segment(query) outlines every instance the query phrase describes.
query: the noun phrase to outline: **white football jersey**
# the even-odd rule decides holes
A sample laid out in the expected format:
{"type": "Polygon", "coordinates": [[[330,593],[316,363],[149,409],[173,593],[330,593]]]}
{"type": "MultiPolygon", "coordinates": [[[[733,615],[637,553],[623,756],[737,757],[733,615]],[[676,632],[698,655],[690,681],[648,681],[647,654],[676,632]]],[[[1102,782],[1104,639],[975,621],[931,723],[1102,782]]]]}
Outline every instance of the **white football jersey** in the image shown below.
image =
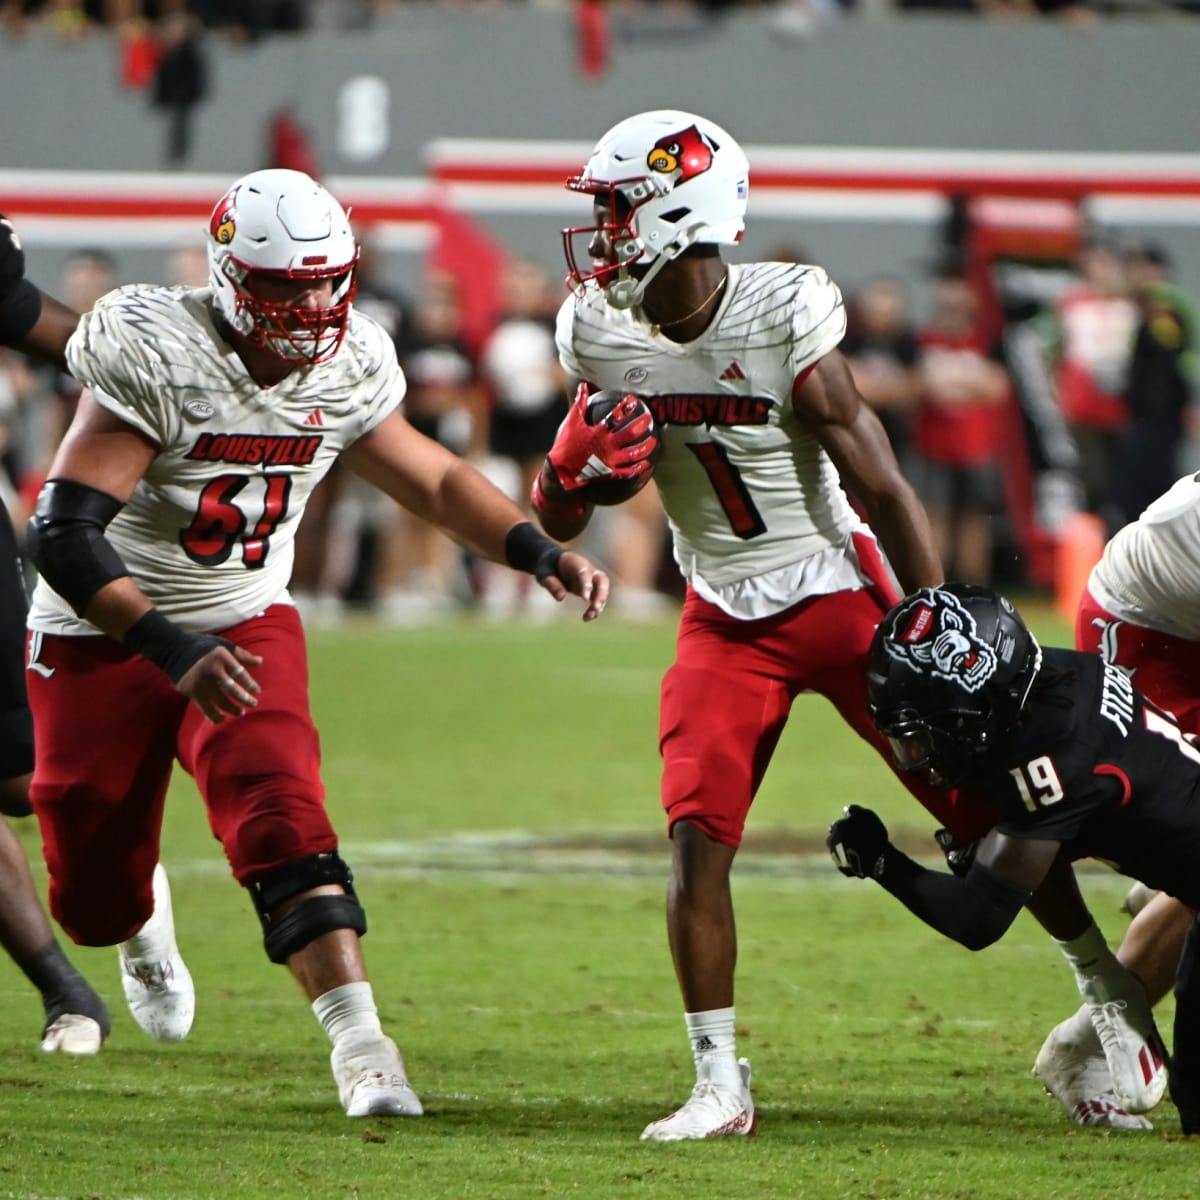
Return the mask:
{"type": "Polygon", "coordinates": [[[1135,624],[1186,639],[1200,640],[1200,473],[1181,478],[1145,510],[1137,520],[1118,531],[1108,543],[1089,580],[1089,588],[1096,600],[1115,616],[1135,624]]]}
{"type": "Polygon", "coordinates": [[[560,358],[567,373],[601,388],[634,393],[644,398],[653,412],[664,451],[654,474],[672,530],[676,560],[689,582],[703,581],[718,591],[845,546],[849,533],[864,528],[849,503],[832,462],[794,413],[791,401],[794,379],[840,343],[847,325],[841,292],[821,267],[770,262],[730,266],[724,297],[708,329],[696,339],[681,345],[655,332],[640,310],[616,310],[595,284],[566,300],[558,315],[557,336],[560,358]]]}
{"type": "MultiPolygon", "coordinates": [[[[341,451],[372,429],[401,403],[406,385],[391,340],[377,323],[354,311],[340,351],[329,362],[299,368],[273,388],[258,387],[235,352],[214,328],[208,289],[129,286],[108,294],[81,320],[66,349],[71,375],[89,387],[99,404],[153,440],[161,449],[106,533],[137,584],[163,613],[190,632],[216,631],[230,626],[288,598],[295,534],[309,496],[341,451]]],[[[41,579],[32,597],[30,628],[53,634],[96,633],[41,579]]]]}

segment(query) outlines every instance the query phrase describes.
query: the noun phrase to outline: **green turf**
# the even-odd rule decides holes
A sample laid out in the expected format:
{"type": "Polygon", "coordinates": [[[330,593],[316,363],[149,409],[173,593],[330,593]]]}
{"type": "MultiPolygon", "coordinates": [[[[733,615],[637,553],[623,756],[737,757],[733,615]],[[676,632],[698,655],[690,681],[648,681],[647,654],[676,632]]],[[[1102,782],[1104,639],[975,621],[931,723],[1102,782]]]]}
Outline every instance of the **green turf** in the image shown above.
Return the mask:
{"type": "MultiPolygon", "coordinates": [[[[384,1022],[400,1043],[430,1115],[420,1122],[348,1121],[340,1114],[328,1068],[328,1045],[287,973],[265,961],[249,903],[228,877],[189,782],[173,788],[163,853],[174,883],[180,941],[199,986],[194,1034],[174,1048],[149,1042],[123,1009],[112,951],[72,951],[114,1008],[114,1033],[101,1056],[87,1061],[40,1055],[36,997],[9,962],[0,960],[0,1001],[9,1015],[0,1044],[0,1196],[167,1200],[275,1197],[667,1197],[1015,1200],[1113,1195],[1169,1200],[1195,1194],[1195,1147],[1179,1137],[1173,1108],[1161,1106],[1154,1134],[1114,1134],[1071,1127],[1027,1073],[1045,1031],[1075,1006],[1073,985],[1051,944],[1025,916],[999,946],[974,956],[932,934],[873,885],[841,879],[823,856],[803,853],[849,799],[878,805],[902,837],[927,839],[931,823],[817,698],[801,698],[751,819],[754,834],[738,864],[740,1049],[753,1060],[761,1136],[703,1145],[641,1145],[637,1132],[686,1096],[692,1073],[662,922],[667,847],[657,800],[656,683],[673,650],[673,628],[605,622],[510,628],[471,623],[406,633],[360,627],[312,636],[314,700],[323,740],[329,801],[372,922],[365,946],[384,1022]]],[[[1119,880],[1100,872],[1085,875],[1085,888],[1113,941],[1121,935],[1119,880]]],[[[1069,632],[1043,612],[1033,617],[1045,640],[1063,642],[1069,632]]],[[[35,831],[23,823],[20,836],[36,858],[35,831]]]]}

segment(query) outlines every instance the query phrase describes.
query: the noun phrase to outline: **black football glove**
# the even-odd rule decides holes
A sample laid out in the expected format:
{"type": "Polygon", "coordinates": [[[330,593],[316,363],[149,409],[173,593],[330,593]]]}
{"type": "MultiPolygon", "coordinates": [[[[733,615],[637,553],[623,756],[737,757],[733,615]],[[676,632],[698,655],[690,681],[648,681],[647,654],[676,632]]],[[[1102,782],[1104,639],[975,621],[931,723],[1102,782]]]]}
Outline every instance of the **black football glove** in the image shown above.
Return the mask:
{"type": "Polygon", "coordinates": [[[936,831],[934,837],[945,858],[952,873],[960,878],[965,877],[974,861],[978,840],[967,843],[960,842],[949,830],[943,828],[936,831]]]}
{"type": "Polygon", "coordinates": [[[13,225],[0,213],[0,344],[10,344],[21,340],[36,323],[41,311],[41,297],[37,289],[25,279],[25,255],[13,225]]]}
{"type": "Polygon", "coordinates": [[[891,846],[886,828],[875,812],[857,805],[848,805],[844,810],[845,815],[830,826],[827,838],[827,846],[839,871],[849,877],[879,879],[883,874],[885,853],[891,846]]]}

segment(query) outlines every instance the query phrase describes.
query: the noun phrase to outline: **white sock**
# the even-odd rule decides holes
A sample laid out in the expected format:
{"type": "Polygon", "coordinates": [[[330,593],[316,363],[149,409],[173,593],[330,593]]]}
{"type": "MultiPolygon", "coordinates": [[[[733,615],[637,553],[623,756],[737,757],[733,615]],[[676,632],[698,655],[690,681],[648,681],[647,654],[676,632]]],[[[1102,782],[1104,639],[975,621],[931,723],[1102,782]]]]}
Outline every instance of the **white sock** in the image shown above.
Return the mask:
{"type": "Polygon", "coordinates": [[[154,881],[155,895],[155,909],[140,930],[130,938],[119,944],[123,958],[156,963],[168,961],[177,951],[169,887],[164,870],[160,864],[155,867],[154,881]]]}
{"type": "Polygon", "coordinates": [[[742,1084],[736,1057],[734,1028],[736,1011],[731,1007],[695,1013],[684,1013],[695,1062],[698,1080],[711,1082],[719,1086],[740,1091],[742,1084]]]}
{"type": "Polygon", "coordinates": [[[383,1036],[382,1030],[370,983],[363,981],[343,985],[324,993],[312,1002],[312,1011],[329,1037],[336,1048],[373,1041],[383,1036]]]}
{"type": "Polygon", "coordinates": [[[1090,1015],[1089,1007],[1085,1003],[1074,1014],[1060,1025],[1063,1037],[1070,1044],[1079,1048],[1091,1050],[1097,1054],[1102,1054],[1102,1049],[1090,1015]]]}
{"type": "Polygon", "coordinates": [[[1109,948],[1102,933],[1093,921],[1084,933],[1068,941],[1055,940],[1056,945],[1073,969],[1081,996],[1089,1004],[1102,1004],[1129,991],[1131,979],[1128,972],[1109,948]]]}

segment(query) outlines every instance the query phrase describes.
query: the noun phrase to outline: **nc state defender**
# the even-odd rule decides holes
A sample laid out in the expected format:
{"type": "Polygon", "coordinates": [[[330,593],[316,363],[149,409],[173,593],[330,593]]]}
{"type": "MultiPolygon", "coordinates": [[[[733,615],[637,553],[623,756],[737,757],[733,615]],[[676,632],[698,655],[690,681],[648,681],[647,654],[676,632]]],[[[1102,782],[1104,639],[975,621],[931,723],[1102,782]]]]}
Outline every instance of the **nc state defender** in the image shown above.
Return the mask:
{"type": "Polygon", "coordinates": [[[304,635],[287,593],[294,535],[309,494],[335,458],[484,557],[529,571],[558,600],[570,592],[584,599],[586,621],[603,611],[609,583],[585,558],[551,543],[478,473],[412,428],[397,411],[406,387],[390,340],[375,322],[351,310],[358,248],[344,211],[325,189],[299,172],[271,170],[246,175],[216,205],[208,231],[209,289],[119,288],[80,319],[21,282],[10,297],[6,334],[19,345],[51,357],[64,352],[70,371],[88,386],[38,502],[29,540],[40,577],[30,617],[30,694],[35,720],[37,766],[31,798],[43,830],[54,914],[77,942],[121,944],[127,997],[142,1028],[164,1041],[184,1036],[191,1021],[191,997],[155,866],[164,795],[175,758],[194,776],[235,876],[252,893],[271,961],[288,964],[333,1043],[332,1067],[347,1116],[417,1116],[423,1112],[394,1043],[382,1031],[358,943],[367,925],[325,808],[317,736],[309,713],[304,635]]]}
{"type": "MultiPolygon", "coordinates": [[[[829,845],[842,873],[876,880],[930,926],[975,950],[1001,937],[1059,855],[1097,858],[1192,907],[1200,906],[1200,755],[1169,714],[1146,701],[1125,673],[1095,655],[1060,649],[1041,650],[1011,605],[994,591],[964,585],[948,585],[906,598],[884,620],[872,645],[869,680],[873,720],[889,738],[898,765],[938,785],[966,783],[988,795],[999,818],[980,843],[973,864],[962,878],[925,870],[890,845],[883,824],[870,810],[853,806],[830,828],[829,845]]],[[[1083,990],[1090,1017],[1109,1064],[1115,1096],[1131,1114],[1150,1110],[1163,1093],[1162,1057],[1141,985],[1126,993],[1083,990]],[[1141,1033],[1139,1052],[1130,1056],[1118,1043],[1141,1033]]],[[[1200,1133],[1200,924],[1191,922],[1176,975],[1176,1012],[1169,1082],[1185,1133],[1200,1133]]]]}
{"type": "MultiPolygon", "coordinates": [[[[1113,535],[1091,574],[1076,615],[1075,644],[1078,649],[1097,653],[1129,674],[1139,691],[1159,707],[1169,710],[1187,735],[1200,737],[1200,515],[1200,476],[1188,475],[1180,479],[1138,517],[1113,535]]],[[[1076,1122],[1128,1128],[1150,1128],[1148,1119],[1114,1113],[1110,1072],[1086,1012],[1082,1009],[1050,1030],[1033,1068],[1048,1090],[1076,1122]]],[[[1182,946],[1195,913],[1172,896],[1161,892],[1136,913],[1118,952],[1128,969],[1140,979],[1152,1004],[1171,991],[1182,946]]]]}
{"type": "MultiPolygon", "coordinates": [[[[676,559],[688,583],[675,663],[665,675],[661,697],[662,797],[674,846],[667,926],[697,1072],[697,1085],[684,1107],[643,1131],[650,1141],[751,1133],[756,1125],[747,1064],[735,1056],[733,998],[736,936],[728,876],[750,806],[798,693],[813,690],[831,699],[847,722],[883,755],[887,748],[867,716],[864,669],[872,632],[896,597],[875,533],[906,592],[940,581],[942,573],[924,513],[900,471],[877,417],[859,395],[837,347],[846,329],[841,293],[820,267],[779,263],[725,264],[719,248],[741,240],[748,193],[748,160],[729,133],[699,115],[667,110],[631,116],[605,134],[570,189],[592,198],[594,224],[563,231],[573,293],[562,306],[556,327],[560,358],[569,376],[598,388],[631,392],[647,402],[664,449],[654,473],[671,526],[676,559]],[[841,488],[844,481],[864,505],[871,525],[859,520],[841,488]]],[[[653,468],[623,440],[605,438],[576,414],[565,421],[534,486],[533,502],[547,531],[561,540],[577,535],[590,518],[589,482],[602,473],[633,481],[653,468]]],[[[987,828],[991,813],[964,811],[955,798],[913,785],[927,807],[963,836],[987,828]]],[[[1076,893],[1070,921],[1087,920],[1076,893]]]]}

